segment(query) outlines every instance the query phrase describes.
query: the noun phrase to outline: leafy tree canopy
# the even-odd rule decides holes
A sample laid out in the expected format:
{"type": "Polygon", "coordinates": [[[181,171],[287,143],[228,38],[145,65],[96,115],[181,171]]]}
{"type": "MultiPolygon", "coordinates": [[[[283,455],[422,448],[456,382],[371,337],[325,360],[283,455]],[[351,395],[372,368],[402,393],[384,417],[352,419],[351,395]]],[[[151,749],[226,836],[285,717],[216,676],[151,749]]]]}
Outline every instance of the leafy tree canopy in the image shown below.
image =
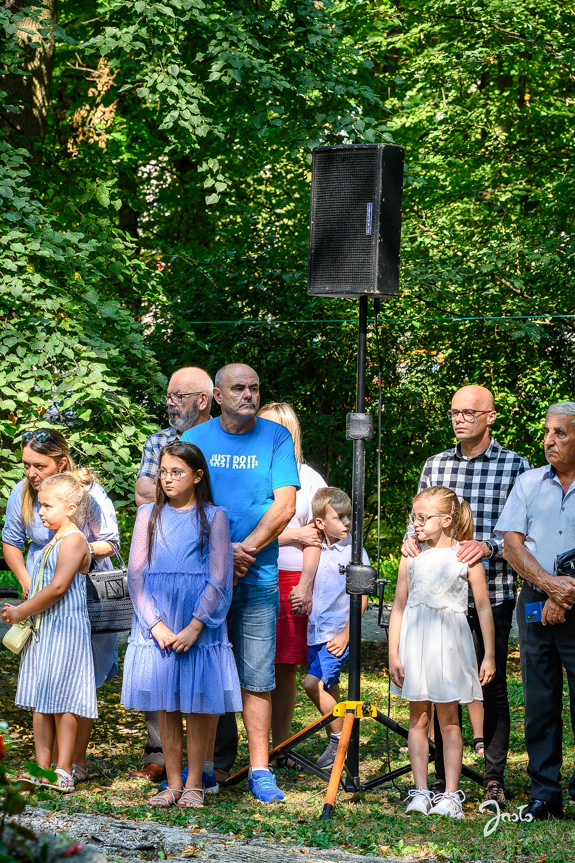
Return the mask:
{"type": "MultiPolygon", "coordinates": [[[[477,0],[414,0],[400,5],[386,0],[174,0],[138,2],[70,0],[56,12],[53,2],[9,4],[0,14],[9,38],[2,43],[0,186],[3,284],[0,374],[5,494],[18,473],[12,437],[41,418],[66,426],[82,457],[94,461],[120,504],[129,499],[142,439],[155,422],[166,422],[157,405],[166,375],[185,362],[215,370],[225,362],[241,358],[260,371],[265,395],[293,402],[302,419],[306,453],[335,483],[350,486],[350,451],[343,418],[354,402],[356,303],[305,297],[311,148],[324,143],[391,141],[406,146],[400,296],[382,303],[380,337],[383,388],[384,522],[389,549],[396,546],[422,460],[453,441],[445,415],[453,389],[473,381],[493,388],[499,408],[498,439],[540,462],[540,422],[550,401],[570,397],[573,360],[573,199],[574,9],[571,3],[477,0]]],[[[372,338],[368,374],[370,409],[375,410],[378,364],[372,338]]],[[[374,461],[371,457],[369,519],[373,517],[374,461]]]]}

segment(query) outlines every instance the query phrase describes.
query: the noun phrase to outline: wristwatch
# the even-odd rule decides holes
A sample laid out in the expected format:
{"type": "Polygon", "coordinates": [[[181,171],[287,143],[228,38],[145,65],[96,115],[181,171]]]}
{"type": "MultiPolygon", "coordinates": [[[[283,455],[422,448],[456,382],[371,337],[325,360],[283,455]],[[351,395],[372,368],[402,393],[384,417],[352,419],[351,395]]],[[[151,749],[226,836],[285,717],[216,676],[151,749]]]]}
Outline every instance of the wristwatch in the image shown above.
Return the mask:
{"type": "Polygon", "coordinates": [[[495,548],[492,542],[488,540],[483,540],[484,544],[488,547],[490,554],[489,552],[488,558],[490,558],[494,555],[495,551],[495,548]]]}

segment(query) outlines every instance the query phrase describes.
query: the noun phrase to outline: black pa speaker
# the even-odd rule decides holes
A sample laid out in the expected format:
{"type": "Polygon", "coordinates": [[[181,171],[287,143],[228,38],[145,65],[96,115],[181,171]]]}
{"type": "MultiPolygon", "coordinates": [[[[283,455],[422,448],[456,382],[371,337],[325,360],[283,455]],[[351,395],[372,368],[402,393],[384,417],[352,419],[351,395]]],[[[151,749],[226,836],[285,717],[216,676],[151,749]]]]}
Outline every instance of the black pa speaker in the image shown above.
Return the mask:
{"type": "Polygon", "coordinates": [[[360,144],[317,148],[313,149],[308,286],[308,295],[337,297],[378,296],[393,296],[398,295],[404,147],[388,144],[360,144]]]}

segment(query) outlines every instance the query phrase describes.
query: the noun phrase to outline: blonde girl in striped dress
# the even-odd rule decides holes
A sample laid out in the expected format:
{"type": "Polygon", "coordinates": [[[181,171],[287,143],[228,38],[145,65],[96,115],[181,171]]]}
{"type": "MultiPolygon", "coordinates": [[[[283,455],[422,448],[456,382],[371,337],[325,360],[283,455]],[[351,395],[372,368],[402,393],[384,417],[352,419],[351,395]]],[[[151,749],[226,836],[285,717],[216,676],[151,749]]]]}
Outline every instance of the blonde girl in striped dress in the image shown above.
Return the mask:
{"type": "MultiPolygon", "coordinates": [[[[33,721],[36,761],[41,768],[49,769],[55,741],[58,749],[57,784],[52,786],[65,793],[74,792],[72,765],[78,731],[78,717],[97,718],[97,706],[89,620],[87,611],[85,574],[91,564],[87,540],[77,526],[84,523],[89,506],[89,497],[83,485],[74,473],[61,473],[45,478],[39,489],[40,517],[44,526],[56,532],[53,539],[37,558],[31,580],[33,587],[44,559],[44,569],[42,581],[34,595],[17,607],[6,603],[0,614],[5,623],[13,624],[42,612],[38,638],[30,638],[22,653],[15,705],[34,711],[33,721]]],[[[37,782],[27,772],[18,778],[31,785],[37,782]]],[[[52,785],[44,778],[41,783],[52,785]]]]}

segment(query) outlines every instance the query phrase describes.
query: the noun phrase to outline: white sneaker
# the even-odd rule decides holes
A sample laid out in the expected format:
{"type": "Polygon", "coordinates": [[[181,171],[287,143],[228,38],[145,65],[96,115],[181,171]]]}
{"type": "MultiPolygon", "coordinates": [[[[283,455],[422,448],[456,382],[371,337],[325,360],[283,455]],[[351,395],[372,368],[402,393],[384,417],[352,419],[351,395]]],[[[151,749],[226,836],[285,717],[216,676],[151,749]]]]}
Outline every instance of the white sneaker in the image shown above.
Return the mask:
{"type": "Polygon", "coordinates": [[[459,819],[463,817],[462,804],[465,799],[464,793],[460,790],[454,792],[448,791],[435,795],[434,804],[429,811],[429,815],[445,815],[459,819]]]}
{"type": "Polygon", "coordinates": [[[418,789],[412,789],[409,791],[407,796],[411,799],[406,808],[405,813],[407,815],[415,813],[426,815],[429,813],[434,801],[434,795],[426,788],[421,787],[418,789]]]}

